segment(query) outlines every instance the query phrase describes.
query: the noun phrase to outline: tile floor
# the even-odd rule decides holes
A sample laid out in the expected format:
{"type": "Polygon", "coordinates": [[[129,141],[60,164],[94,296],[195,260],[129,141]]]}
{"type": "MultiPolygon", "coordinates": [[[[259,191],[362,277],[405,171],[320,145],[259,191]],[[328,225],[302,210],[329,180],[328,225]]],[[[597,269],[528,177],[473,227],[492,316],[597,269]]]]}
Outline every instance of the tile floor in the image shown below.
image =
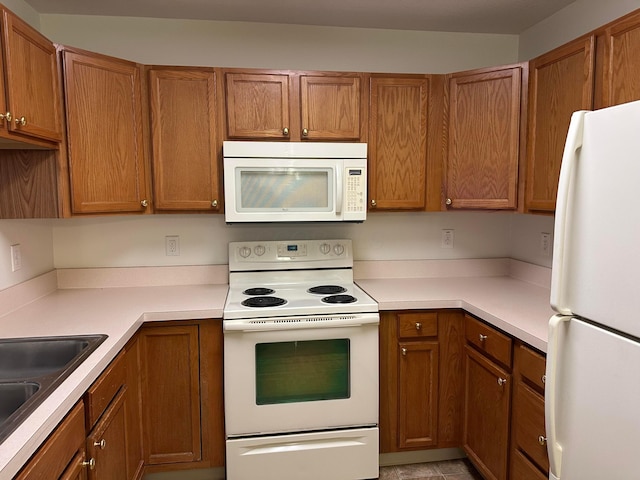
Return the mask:
{"type": "Polygon", "coordinates": [[[451,460],[447,461],[402,465],[381,467],[380,472],[379,480],[482,480],[482,478],[477,472],[468,460],[451,460]]]}

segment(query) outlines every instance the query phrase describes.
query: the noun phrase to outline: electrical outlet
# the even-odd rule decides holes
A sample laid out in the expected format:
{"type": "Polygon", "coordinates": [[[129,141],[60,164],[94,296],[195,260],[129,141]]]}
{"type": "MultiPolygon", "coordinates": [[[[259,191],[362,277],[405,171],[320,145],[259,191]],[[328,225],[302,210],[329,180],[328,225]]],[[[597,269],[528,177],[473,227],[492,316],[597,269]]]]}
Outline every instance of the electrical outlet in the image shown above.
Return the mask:
{"type": "Polygon", "coordinates": [[[445,248],[450,249],[454,248],[454,230],[450,229],[443,229],[442,231],[441,242],[441,248],[445,248]]]}
{"type": "Polygon", "coordinates": [[[542,232],[540,239],[540,254],[545,257],[550,257],[552,248],[551,241],[551,233],[542,232]]]}
{"type": "Polygon", "coordinates": [[[180,256],[180,245],[179,236],[175,235],[170,236],[165,236],[165,248],[166,256],[180,256]]]}
{"type": "Polygon", "coordinates": [[[14,272],[21,269],[22,265],[22,259],[21,248],[20,244],[15,244],[10,246],[12,272],[14,272]]]}

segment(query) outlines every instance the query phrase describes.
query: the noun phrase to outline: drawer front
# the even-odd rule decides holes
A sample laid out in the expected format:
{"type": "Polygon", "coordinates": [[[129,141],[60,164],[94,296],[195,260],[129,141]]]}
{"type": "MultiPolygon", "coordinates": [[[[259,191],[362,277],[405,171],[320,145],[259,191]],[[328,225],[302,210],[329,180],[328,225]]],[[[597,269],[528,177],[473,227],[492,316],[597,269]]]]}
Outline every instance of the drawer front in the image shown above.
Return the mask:
{"type": "Polygon", "coordinates": [[[465,335],[468,342],[476,347],[484,353],[490,356],[507,367],[511,367],[512,359],[512,342],[511,338],[472,317],[465,315],[465,335]]]}
{"type": "Polygon", "coordinates": [[[397,315],[398,321],[398,336],[401,338],[409,338],[430,337],[437,336],[438,330],[438,316],[437,312],[425,312],[421,313],[402,313],[397,315]]]}
{"type": "Polygon", "coordinates": [[[516,446],[527,454],[539,468],[547,472],[549,468],[549,462],[547,452],[545,426],[544,403],[544,398],[524,383],[518,383],[516,389],[516,415],[514,419],[515,425],[515,438],[516,446]]]}
{"type": "Polygon", "coordinates": [[[126,365],[124,360],[124,356],[121,352],[112,362],[102,375],[94,383],[85,394],[85,405],[87,412],[87,424],[90,430],[92,428],[120,389],[126,382],[126,365]]]}
{"type": "Polygon", "coordinates": [[[40,480],[58,478],[63,474],[69,462],[73,459],[77,452],[81,451],[81,459],[83,455],[85,439],[84,412],[83,402],[79,402],[60,424],[49,438],[32,458],[27,465],[17,476],[15,480],[40,480]]]}
{"type": "Polygon", "coordinates": [[[546,361],[544,356],[521,344],[516,350],[517,362],[520,374],[543,392],[544,391],[545,373],[546,361]]]}
{"type": "Polygon", "coordinates": [[[512,457],[511,466],[511,474],[510,478],[514,480],[547,480],[547,476],[538,470],[531,462],[527,460],[521,452],[516,451],[512,457]]]}

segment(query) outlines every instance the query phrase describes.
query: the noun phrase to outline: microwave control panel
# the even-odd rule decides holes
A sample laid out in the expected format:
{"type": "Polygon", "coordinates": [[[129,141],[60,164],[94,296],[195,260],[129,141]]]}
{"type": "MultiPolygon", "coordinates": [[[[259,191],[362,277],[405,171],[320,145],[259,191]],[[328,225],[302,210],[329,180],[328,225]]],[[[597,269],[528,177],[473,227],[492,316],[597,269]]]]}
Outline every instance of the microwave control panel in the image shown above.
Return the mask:
{"type": "Polygon", "coordinates": [[[363,168],[349,167],[345,167],[345,177],[346,181],[345,196],[345,213],[360,212],[364,212],[366,208],[366,183],[367,179],[366,170],[363,168]]]}

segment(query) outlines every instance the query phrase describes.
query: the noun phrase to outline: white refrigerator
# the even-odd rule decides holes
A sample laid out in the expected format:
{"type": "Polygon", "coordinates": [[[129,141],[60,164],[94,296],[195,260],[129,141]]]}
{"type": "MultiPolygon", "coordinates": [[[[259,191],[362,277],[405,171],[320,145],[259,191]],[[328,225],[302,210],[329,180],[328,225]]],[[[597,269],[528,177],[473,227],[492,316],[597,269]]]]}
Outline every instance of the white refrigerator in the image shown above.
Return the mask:
{"type": "Polygon", "coordinates": [[[625,480],[640,479],[640,101],[590,112],[573,113],[562,160],[556,210],[551,292],[551,305],[558,314],[550,319],[546,374],[545,412],[551,480],[625,480]]]}

